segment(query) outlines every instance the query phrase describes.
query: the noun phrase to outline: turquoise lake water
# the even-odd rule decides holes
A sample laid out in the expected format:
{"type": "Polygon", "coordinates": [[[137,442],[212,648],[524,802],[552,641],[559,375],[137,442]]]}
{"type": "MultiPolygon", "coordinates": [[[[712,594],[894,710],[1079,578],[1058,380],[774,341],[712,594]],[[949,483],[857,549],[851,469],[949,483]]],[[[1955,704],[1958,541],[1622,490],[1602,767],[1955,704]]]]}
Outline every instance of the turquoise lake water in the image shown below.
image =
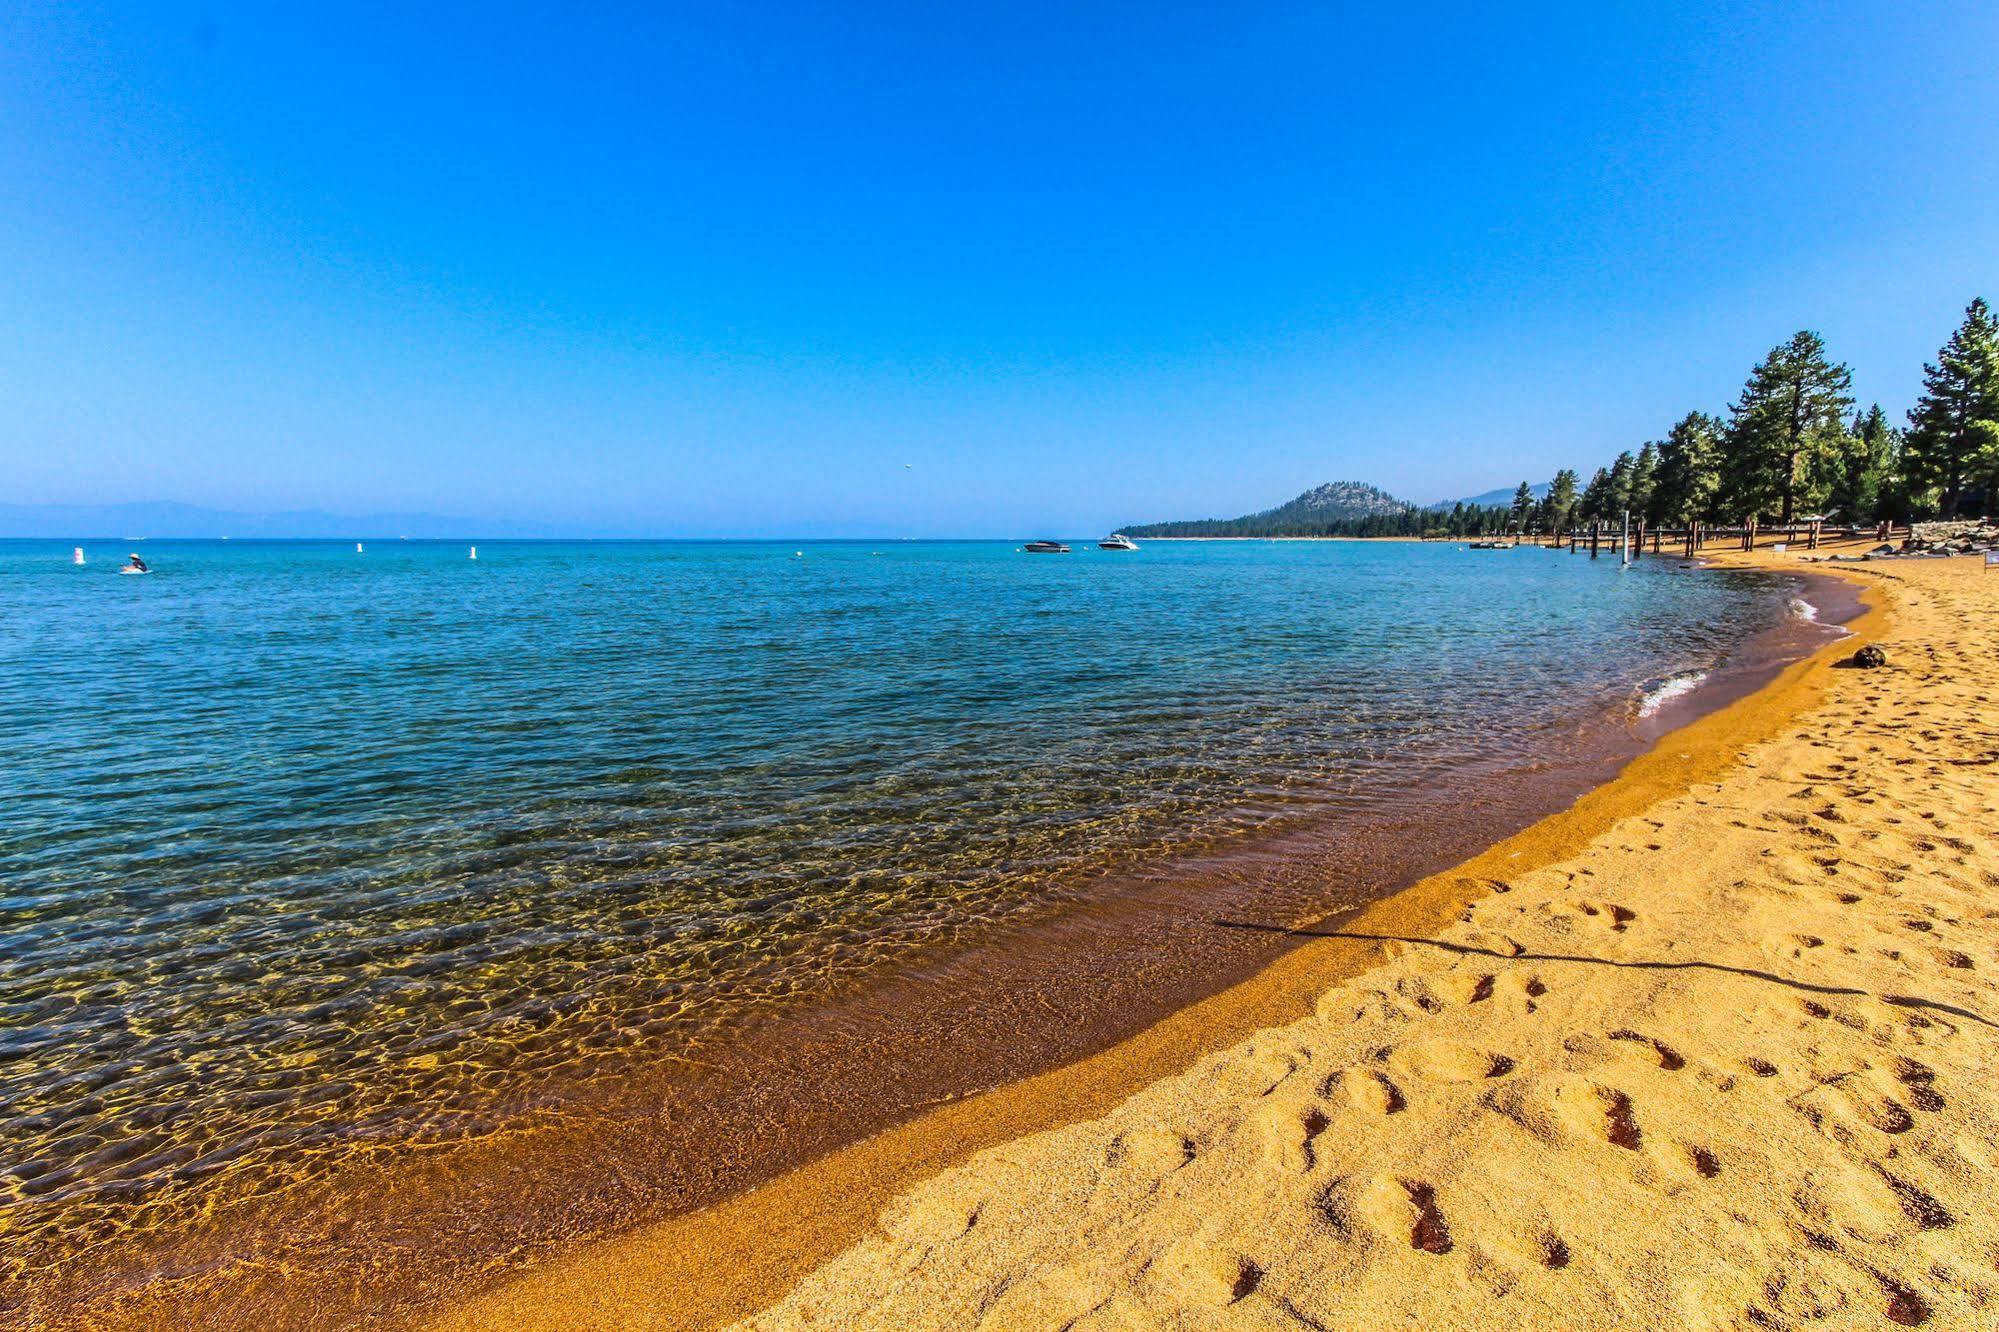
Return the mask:
{"type": "Polygon", "coordinates": [[[148,578],[114,573],[130,543],[90,543],[76,568],[67,542],[0,542],[0,1134],[0,1215],[17,1272],[118,1233],[131,1211],[197,1213],[212,1193],[254,1193],[363,1149],[488,1126],[536,1079],[621,1058],[667,1055],[764,1006],[797,1004],[903,956],[1082,898],[1106,873],[1316,820],[1365,820],[1402,793],[1470,766],[1500,772],[1608,717],[1621,725],[1791,612],[1796,583],[1773,575],[1683,573],[1669,556],[1621,572],[1614,559],[1389,543],[1148,543],[1140,552],[1030,556],[1005,543],[481,543],[476,563],[461,543],[147,542],[148,578]]]}

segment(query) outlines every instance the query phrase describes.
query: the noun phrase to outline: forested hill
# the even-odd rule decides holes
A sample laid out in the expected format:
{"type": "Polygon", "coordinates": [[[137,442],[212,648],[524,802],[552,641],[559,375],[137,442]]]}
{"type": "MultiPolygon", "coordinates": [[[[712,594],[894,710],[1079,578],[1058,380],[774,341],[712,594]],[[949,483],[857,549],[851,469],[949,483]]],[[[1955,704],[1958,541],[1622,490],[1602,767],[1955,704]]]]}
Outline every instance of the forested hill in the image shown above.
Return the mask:
{"type": "Polygon", "coordinates": [[[1418,511],[1418,507],[1365,483],[1342,481],[1321,485],[1278,507],[1239,518],[1191,520],[1129,526],[1120,530],[1137,537],[1240,537],[1374,535],[1380,531],[1400,531],[1418,511]]]}

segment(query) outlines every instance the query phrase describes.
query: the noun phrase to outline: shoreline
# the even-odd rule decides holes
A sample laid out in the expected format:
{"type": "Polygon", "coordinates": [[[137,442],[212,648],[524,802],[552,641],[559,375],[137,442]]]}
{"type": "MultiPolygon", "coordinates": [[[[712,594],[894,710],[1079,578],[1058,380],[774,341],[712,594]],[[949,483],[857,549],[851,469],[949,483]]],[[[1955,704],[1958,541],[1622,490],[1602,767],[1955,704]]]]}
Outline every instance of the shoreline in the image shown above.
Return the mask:
{"type": "MultiPolygon", "coordinates": [[[[1354,859],[1310,825],[1159,861],[1105,898],[1072,901],[1052,918],[1009,927],[982,943],[915,956],[853,995],[781,1012],[717,1045],[633,1065],[608,1081],[599,1100],[565,1103],[515,1128],[419,1150],[384,1153],[324,1181],[252,1201],[221,1228],[157,1232],[109,1253],[110,1263],[71,1266],[28,1307],[67,1324],[152,1326],[164,1319],[285,1326],[361,1316],[398,1326],[547,1265],[732,1200],[929,1112],[1087,1059],[1244,981],[1299,945],[1301,931],[1401,891],[1594,790],[1675,726],[1755,689],[1796,654],[1807,616],[1746,635],[1692,697],[1673,699],[1655,715],[1605,711],[1589,723],[1599,738],[1616,731],[1625,748],[1614,753],[1565,730],[1559,757],[1513,758],[1496,770],[1425,794],[1428,810],[1396,801],[1357,841],[1375,860],[1354,859]],[[1301,914],[1299,883],[1319,885],[1301,914]]],[[[1783,569],[1836,620],[1841,601],[1808,590],[1849,585],[1816,569],[1783,569]]]]}
{"type": "MultiPolygon", "coordinates": [[[[1649,717],[1636,716],[1638,680],[1627,713],[1612,707],[1544,737],[1548,745],[1404,785],[1351,827],[1327,817],[1215,841],[1092,886],[1047,915],[1002,928],[978,942],[914,955],[850,993],[775,1013],[690,1052],[633,1063],[574,1102],[543,1101],[549,1111],[507,1130],[419,1151],[386,1152],[324,1181],[251,1201],[216,1229],[152,1234],[94,1266],[73,1265],[44,1306],[56,1316],[147,1326],[164,1319],[287,1325],[346,1315],[402,1324],[524,1271],[727,1201],[929,1111],[1090,1057],[1255,974],[1300,943],[1290,931],[1345,914],[1459,862],[1595,789],[1682,719],[1724,705],[1798,653],[1806,624],[1781,618],[1739,640],[1702,690],[1649,717]]],[[[1807,588],[1845,586],[1807,571],[1787,571],[1807,588]]],[[[1843,602],[1809,592],[1840,619],[1843,602]]]]}
{"type": "MultiPolygon", "coordinates": [[[[1384,961],[1387,944],[1313,938],[1287,950],[1253,976],[1172,1013],[1136,1035],[1086,1058],[942,1106],[691,1215],[673,1217],[561,1251],[440,1315],[434,1327],[577,1327],[610,1321],[662,1328],[713,1328],[758,1311],[869,1230],[881,1209],[908,1186],[961,1163],[983,1148],[1104,1114],[1134,1093],[1186,1069],[1206,1054],[1310,1012],[1319,993],[1384,961]]],[[[1836,640],[1665,735],[1573,802],[1455,866],[1330,921],[1346,933],[1427,938],[1446,927],[1490,883],[1569,856],[1615,822],[1737,764],[1743,749],[1770,736],[1811,707],[1824,691],[1823,666],[1841,650],[1836,640]]],[[[1723,557],[1714,566],[1774,569],[1803,577],[1828,574],[1863,588],[1861,616],[1846,626],[1850,634],[1875,632],[1886,616],[1872,583],[1848,571],[1723,557]]]]}

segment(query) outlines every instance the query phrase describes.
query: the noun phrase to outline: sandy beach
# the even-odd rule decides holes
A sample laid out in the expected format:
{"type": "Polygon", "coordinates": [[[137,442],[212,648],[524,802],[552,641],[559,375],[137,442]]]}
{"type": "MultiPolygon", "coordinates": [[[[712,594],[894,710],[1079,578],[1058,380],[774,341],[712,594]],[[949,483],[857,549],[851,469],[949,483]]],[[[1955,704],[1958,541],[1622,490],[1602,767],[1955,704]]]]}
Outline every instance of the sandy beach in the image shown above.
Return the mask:
{"type": "MultiPolygon", "coordinates": [[[[1886,670],[1838,669],[1833,649],[1678,733],[1571,809],[1329,930],[1255,978],[1093,1059],[941,1109],[717,1208],[562,1256],[444,1317],[444,1327],[720,1326],[747,1316],[751,1328],[1500,1327],[1762,1327],[1983,1326],[1999,1305],[1999,1228],[1981,1206],[1999,1158],[1999,1099],[1983,1076],[1999,1043],[1999,921],[1993,692],[1999,583],[1969,559],[1841,566],[1875,590],[1857,639],[1885,646],[1886,670]]],[[[1798,567],[1798,555],[1717,556],[1798,567]]]]}
{"type": "Polygon", "coordinates": [[[1299,5],[510,7],[499,12],[30,4],[0,13],[5,82],[0,454],[0,994],[0,1332],[1033,1332],[1999,1329],[1999,258],[1999,7],[1691,4],[1560,12],[1299,5]]]}

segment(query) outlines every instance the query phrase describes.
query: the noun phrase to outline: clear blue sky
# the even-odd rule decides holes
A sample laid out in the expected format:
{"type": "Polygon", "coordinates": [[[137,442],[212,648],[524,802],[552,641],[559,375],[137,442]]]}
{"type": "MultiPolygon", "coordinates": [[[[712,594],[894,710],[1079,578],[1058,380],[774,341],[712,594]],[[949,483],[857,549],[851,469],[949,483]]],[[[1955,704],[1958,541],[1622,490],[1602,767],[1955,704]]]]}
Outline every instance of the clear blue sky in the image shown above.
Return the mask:
{"type": "Polygon", "coordinates": [[[1971,4],[1517,7],[1398,12],[1398,6],[734,4],[614,7],[110,5],[26,0],[0,18],[0,501],[39,503],[173,499],[233,509],[417,510],[657,534],[1089,534],[1120,522],[1247,512],[1327,479],[1363,479],[1423,501],[1591,465],[1733,395],[1756,357],[1799,327],[1813,327],[1898,418],[1971,295],[1999,298],[1999,5],[1971,4]]]}

